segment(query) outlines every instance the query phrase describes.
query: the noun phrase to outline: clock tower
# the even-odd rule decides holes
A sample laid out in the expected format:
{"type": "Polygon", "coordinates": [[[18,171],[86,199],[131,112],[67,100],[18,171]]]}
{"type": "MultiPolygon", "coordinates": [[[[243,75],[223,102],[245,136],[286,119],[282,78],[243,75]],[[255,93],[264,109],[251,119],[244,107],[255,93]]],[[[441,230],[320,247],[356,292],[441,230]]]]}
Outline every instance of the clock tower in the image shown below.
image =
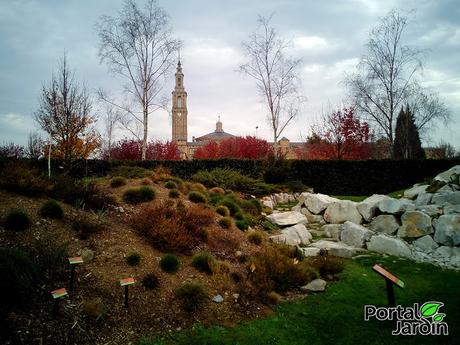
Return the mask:
{"type": "Polygon", "coordinates": [[[175,87],[172,93],[172,141],[176,142],[178,146],[181,153],[181,156],[185,156],[187,147],[187,94],[185,91],[183,82],[184,74],[182,73],[182,69],[180,59],[179,59],[175,76],[175,87]]]}

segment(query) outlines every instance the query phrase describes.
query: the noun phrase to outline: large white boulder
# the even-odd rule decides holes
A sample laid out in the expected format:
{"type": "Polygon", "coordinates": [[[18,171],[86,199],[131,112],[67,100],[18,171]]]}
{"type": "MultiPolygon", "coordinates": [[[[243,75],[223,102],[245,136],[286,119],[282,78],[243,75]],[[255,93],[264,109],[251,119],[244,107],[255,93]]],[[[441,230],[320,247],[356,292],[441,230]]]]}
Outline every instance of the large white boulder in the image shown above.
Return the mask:
{"type": "Polygon", "coordinates": [[[420,205],[416,206],[416,211],[420,211],[430,216],[431,217],[436,217],[442,214],[443,212],[442,208],[438,205],[420,205]]]}
{"type": "Polygon", "coordinates": [[[433,179],[435,180],[442,181],[447,183],[452,181],[455,176],[453,174],[460,175],[460,165],[458,165],[451,168],[450,169],[439,174],[433,179]]]}
{"type": "Polygon", "coordinates": [[[384,234],[374,235],[367,244],[368,250],[380,253],[384,253],[392,255],[410,258],[411,256],[411,250],[406,242],[398,238],[390,237],[384,234]]]}
{"type": "Polygon", "coordinates": [[[310,248],[316,248],[324,250],[330,255],[346,258],[351,258],[359,249],[349,246],[344,243],[340,242],[335,242],[324,240],[320,240],[315,242],[310,245],[310,248]]]}
{"type": "Polygon", "coordinates": [[[340,234],[340,238],[342,242],[346,244],[354,247],[363,248],[366,242],[370,239],[373,234],[373,232],[362,226],[349,221],[347,221],[342,225],[342,229],[340,234]]]}
{"type": "Polygon", "coordinates": [[[305,248],[300,248],[300,249],[302,253],[305,257],[314,257],[319,255],[320,253],[320,248],[312,247],[303,247],[305,248]]]}
{"type": "Polygon", "coordinates": [[[305,199],[304,203],[308,210],[314,214],[319,214],[325,210],[329,205],[330,204],[339,200],[337,199],[324,194],[317,193],[317,194],[306,193],[302,193],[302,195],[305,199]]]}
{"type": "Polygon", "coordinates": [[[267,216],[267,219],[271,221],[273,223],[278,225],[279,226],[288,226],[298,224],[305,224],[308,222],[306,217],[302,214],[300,212],[292,211],[289,211],[285,212],[273,213],[267,216]]]}
{"type": "Polygon", "coordinates": [[[326,224],[321,227],[321,231],[323,231],[326,236],[334,239],[338,241],[340,238],[340,233],[342,229],[342,225],[340,224],[326,224]]]}
{"type": "Polygon", "coordinates": [[[319,215],[313,214],[306,208],[304,207],[300,209],[300,212],[304,215],[305,215],[309,223],[315,223],[324,224],[326,223],[322,215],[319,215]]]}
{"type": "Polygon", "coordinates": [[[432,202],[433,204],[442,205],[445,203],[449,203],[455,205],[459,205],[460,203],[460,191],[455,191],[457,192],[443,193],[438,193],[434,194],[432,198],[432,202]]]}
{"type": "Polygon", "coordinates": [[[400,226],[396,217],[392,215],[379,215],[373,219],[369,226],[369,229],[375,232],[381,233],[392,234],[396,232],[400,226]]]}
{"type": "Polygon", "coordinates": [[[413,246],[423,251],[428,253],[433,251],[439,247],[439,246],[433,239],[430,235],[426,235],[426,236],[421,237],[412,242],[413,246]]]}
{"type": "Polygon", "coordinates": [[[294,246],[297,245],[308,245],[312,239],[312,235],[310,233],[303,224],[298,224],[281,230],[281,234],[272,236],[269,239],[275,242],[294,246]]]}
{"type": "Polygon", "coordinates": [[[433,194],[431,193],[421,192],[423,193],[419,193],[415,201],[415,205],[418,206],[423,205],[427,205],[431,203],[432,198],[433,194]]]}
{"type": "Polygon", "coordinates": [[[379,202],[378,205],[379,210],[383,213],[392,214],[401,214],[407,211],[411,211],[415,210],[415,205],[410,201],[406,199],[398,199],[388,198],[390,199],[386,199],[379,202]]]}
{"type": "Polygon", "coordinates": [[[347,200],[343,200],[331,203],[327,208],[324,214],[324,220],[329,223],[336,224],[340,224],[346,221],[350,221],[357,224],[361,224],[363,219],[361,215],[357,209],[357,205],[355,202],[347,200]]]}
{"type": "Polygon", "coordinates": [[[408,211],[401,216],[401,220],[402,224],[398,231],[397,235],[402,238],[408,238],[410,239],[417,238],[433,233],[431,218],[430,216],[422,212],[418,211],[408,211]]]}
{"type": "Polygon", "coordinates": [[[370,222],[374,216],[378,208],[378,203],[383,200],[390,199],[392,199],[391,198],[385,195],[374,194],[361,202],[357,204],[357,209],[363,217],[366,222],[370,222]]]}
{"type": "Polygon", "coordinates": [[[417,198],[418,195],[426,191],[426,187],[427,189],[428,185],[421,185],[417,184],[410,188],[404,191],[403,196],[405,198],[409,199],[413,199],[417,198]]]}
{"type": "Polygon", "coordinates": [[[438,218],[435,224],[435,231],[434,240],[438,243],[443,244],[449,246],[455,246],[460,244],[460,215],[451,214],[449,215],[443,215],[438,218]]]}
{"type": "Polygon", "coordinates": [[[460,205],[453,205],[449,203],[445,203],[443,206],[443,213],[446,214],[460,214],[460,205]]]}

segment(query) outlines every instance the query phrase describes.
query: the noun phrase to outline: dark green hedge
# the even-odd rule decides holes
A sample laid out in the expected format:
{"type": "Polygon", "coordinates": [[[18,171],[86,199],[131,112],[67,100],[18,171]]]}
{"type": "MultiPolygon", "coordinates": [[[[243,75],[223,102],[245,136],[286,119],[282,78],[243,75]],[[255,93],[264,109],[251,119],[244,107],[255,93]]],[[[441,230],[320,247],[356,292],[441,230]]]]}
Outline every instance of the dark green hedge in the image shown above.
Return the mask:
{"type": "MultiPolygon", "coordinates": [[[[268,183],[285,183],[291,181],[300,181],[313,188],[317,192],[334,195],[370,195],[374,193],[386,194],[396,190],[404,189],[414,184],[431,178],[455,165],[460,165],[460,160],[378,160],[356,161],[322,161],[288,160],[274,161],[222,159],[218,160],[164,161],[119,161],[83,160],[75,162],[70,170],[69,174],[79,178],[87,176],[104,176],[109,174],[112,168],[123,165],[138,166],[150,169],[161,165],[170,169],[173,175],[187,179],[200,170],[211,170],[217,168],[231,168],[251,177],[258,178],[263,177],[268,183]]],[[[52,166],[53,174],[64,171],[63,162],[52,160],[52,166]]],[[[46,173],[47,165],[47,160],[29,162],[46,173]]],[[[0,160],[0,169],[4,164],[6,160],[0,160]]]]}

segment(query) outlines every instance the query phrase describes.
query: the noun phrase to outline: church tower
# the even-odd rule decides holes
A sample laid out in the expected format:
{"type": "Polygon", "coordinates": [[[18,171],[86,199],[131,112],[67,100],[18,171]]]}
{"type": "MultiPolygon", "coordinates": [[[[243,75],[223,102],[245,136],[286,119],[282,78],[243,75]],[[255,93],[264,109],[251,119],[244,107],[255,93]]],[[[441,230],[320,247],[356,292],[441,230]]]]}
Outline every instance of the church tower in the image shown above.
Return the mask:
{"type": "Polygon", "coordinates": [[[181,158],[186,158],[187,142],[187,94],[185,91],[183,81],[184,75],[182,71],[181,63],[179,58],[177,69],[175,75],[175,88],[172,94],[172,141],[176,142],[179,148],[181,154],[181,158]]]}

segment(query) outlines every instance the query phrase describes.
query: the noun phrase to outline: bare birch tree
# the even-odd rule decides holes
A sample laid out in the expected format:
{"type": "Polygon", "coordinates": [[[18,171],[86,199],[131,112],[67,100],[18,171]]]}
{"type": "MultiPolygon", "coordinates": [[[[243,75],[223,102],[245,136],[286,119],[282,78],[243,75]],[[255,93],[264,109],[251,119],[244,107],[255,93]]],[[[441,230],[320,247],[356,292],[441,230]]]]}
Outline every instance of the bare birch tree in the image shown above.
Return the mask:
{"type": "Polygon", "coordinates": [[[304,100],[299,91],[299,80],[297,70],[301,63],[301,59],[296,59],[286,56],[286,51],[289,47],[291,43],[280,38],[275,30],[270,24],[271,17],[267,18],[260,16],[258,20],[259,30],[251,34],[248,41],[242,43],[243,50],[248,60],[247,62],[239,67],[239,71],[251,77],[255,80],[259,93],[268,109],[268,114],[267,119],[273,133],[274,147],[275,152],[277,152],[278,144],[278,139],[286,128],[299,113],[300,107],[304,100]]]}
{"type": "Polygon", "coordinates": [[[165,11],[161,8],[155,0],[147,0],[143,8],[139,7],[134,0],[125,0],[123,9],[117,17],[103,16],[96,26],[100,40],[99,49],[100,62],[106,62],[112,72],[128,80],[124,87],[124,91],[129,95],[135,106],[130,106],[114,103],[122,111],[130,117],[123,122],[128,126],[134,122],[134,126],[141,125],[143,130],[142,160],[145,160],[147,145],[149,116],[157,110],[165,108],[165,98],[160,97],[162,90],[175,62],[176,53],[180,46],[180,41],[173,38],[169,17],[165,11]]]}
{"type": "Polygon", "coordinates": [[[371,31],[369,40],[366,45],[368,51],[361,59],[357,67],[357,73],[346,77],[345,82],[349,89],[357,110],[368,120],[375,124],[380,131],[392,146],[394,139],[394,132],[397,115],[404,104],[411,104],[414,111],[419,129],[426,128],[428,123],[436,119],[448,120],[449,114],[446,109],[432,93],[427,99],[428,93],[420,87],[417,81],[417,77],[423,66],[422,61],[424,51],[410,47],[404,44],[403,36],[408,24],[408,18],[393,10],[381,19],[380,25],[371,31]]]}

